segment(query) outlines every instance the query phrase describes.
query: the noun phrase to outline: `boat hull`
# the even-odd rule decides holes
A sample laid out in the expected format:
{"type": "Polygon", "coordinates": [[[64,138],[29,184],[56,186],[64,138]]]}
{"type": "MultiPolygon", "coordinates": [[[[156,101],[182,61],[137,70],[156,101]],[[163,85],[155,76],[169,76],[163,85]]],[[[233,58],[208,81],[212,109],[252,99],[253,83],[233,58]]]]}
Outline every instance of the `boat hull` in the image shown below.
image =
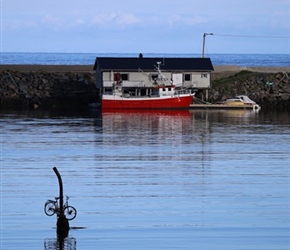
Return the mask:
{"type": "Polygon", "coordinates": [[[245,109],[249,110],[250,109],[257,111],[261,109],[262,108],[258,105],[257,104],[253,105],[238,105],[220,104],[191,104],[190,107],[190,109],[225,109],[232,110],[236,109],[240,110],[245,109]]]}
{"type": "Polygon", "coordinates": [[[129,98],[110,95],[106,96],[103,96],[102,101],[102,108],[105,109],[176,109],[189,108],[190,104],[192,103],[193,97],[192,95],[169,96],[159,97],[147,97],[143,98],[141,97],[133,98],[129,98]]]}

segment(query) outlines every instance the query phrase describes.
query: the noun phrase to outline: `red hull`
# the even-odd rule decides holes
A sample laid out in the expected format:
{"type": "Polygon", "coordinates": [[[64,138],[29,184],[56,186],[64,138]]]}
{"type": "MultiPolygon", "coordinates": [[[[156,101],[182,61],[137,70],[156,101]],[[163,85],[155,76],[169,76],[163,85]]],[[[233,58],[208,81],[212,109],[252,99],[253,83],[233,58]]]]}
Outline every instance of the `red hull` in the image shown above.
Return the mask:
{"type": "Polygon", "coordinates": [[[140,98],[138,101],[138,98],[133,98],[111,99],[102,99],[102,108],[105,109],[174,109],[189,108],[190,104],[192,103],[193,97],[194,96],[188,95],[184,96],[177,97],[163,98],[140,98]]]}

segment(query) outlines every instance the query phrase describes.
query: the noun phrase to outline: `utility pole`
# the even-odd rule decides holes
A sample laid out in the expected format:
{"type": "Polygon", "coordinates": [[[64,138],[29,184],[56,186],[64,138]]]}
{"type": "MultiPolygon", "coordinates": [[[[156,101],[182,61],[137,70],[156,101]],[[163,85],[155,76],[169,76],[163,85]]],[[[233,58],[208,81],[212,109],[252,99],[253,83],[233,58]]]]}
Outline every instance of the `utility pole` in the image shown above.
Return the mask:
{"type": "MultiPolygon", "coordinates": [[[[204,58],[205,46],[205,42],[207,34],[208,35],[213,35],[213,33],[204,33],[203,36],[203,41],[202,56],[200,57],[204,58]]],[[[208,100],[208,96],[209,92],[208,94],[208,89],[206,89],[206,93],[205,93],[206,95],[205,99],[208,100]]]]}
{"type": "Polygon", "coordinates": [[[203,42],[202,55],[201,57],[204,58],[205,44],[206,36],[209,35],[213,35],[213,33],[204,33],[203,36],[203,42]]]}

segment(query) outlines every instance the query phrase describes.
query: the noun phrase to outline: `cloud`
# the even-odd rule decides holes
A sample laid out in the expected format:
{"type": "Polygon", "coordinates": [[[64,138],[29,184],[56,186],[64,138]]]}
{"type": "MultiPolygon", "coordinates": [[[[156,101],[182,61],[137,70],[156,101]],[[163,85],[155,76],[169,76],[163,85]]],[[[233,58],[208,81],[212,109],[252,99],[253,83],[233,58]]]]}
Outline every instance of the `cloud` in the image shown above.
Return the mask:
{"type": "Polygon", "coordinates": [[[141,22],[141,20],[134,15],[129,13],[121,12],[113,12],[109,14],[98,14],[98,15],[93,17],[92,19],[92,23],[97,26],[102,25],[108,26],[113,25],[126,26],[136,24],[141,22]]]}
{"type": "Polygon", "coordinates": [[[188,16],[183,15],[173,14],[174,15],[167,14],[153,15],[138,17],[134,14],[123,12],[112,12],[109,14],[101,14],[95,15],[92,19],[92,25],[100,27],[106,27],[111,26],[124,28],[129,26],[136,25],[143,28],[146,27],[150,27],[153,29],[162,27],[162,29],[167,28],[168,24],[173,27],[174,26],[183,25],[188,26],[192,26],[198,24],[207,23],[208,19],[204,17],[196,15],[186,15],[188,16]]]}
{"type": "Polygon", "coordinates": [[[88,19],[78,15],[71,15],[61,16],[52,14],[48,13],[50,14],[45,14],[41,19],[41,23],[48,26],[53,29],[56,30],[69,30],[76,27],[84,26],[88,25],[88,19]]]}
{"type": "Polygon", "coordinates": [[[87,22],[83,19],[81,18],[77,18],[74,20],[74,24],[78,26],[85,24],[87,22]]]}
{"type": "Polygon", "coordinates": [[[168,21],[171,25],[174,24],[185,24],[190,26],[198,24],[205,23],[208,21],[206,18],[199,16],[184,16],[173,14],[175,15],[170,16],[168,20],[168,21]]]}
{"type": "Polygon", "coordinates": [[[42,17],[41,22],[44,24],[53,25],[55,27],[61,26],[63,24],[63,20],[60,18],[54,15],[50,14],[46,14],[42,17]]]}
{"type": "Polygon", "coordinates": [[[122,13],[120,14],[118,14],[117,18],[118,16],[117,22],[122,25],[129,25],[139,23],[140,21],[137,17],[132,14],[122,13]]]}

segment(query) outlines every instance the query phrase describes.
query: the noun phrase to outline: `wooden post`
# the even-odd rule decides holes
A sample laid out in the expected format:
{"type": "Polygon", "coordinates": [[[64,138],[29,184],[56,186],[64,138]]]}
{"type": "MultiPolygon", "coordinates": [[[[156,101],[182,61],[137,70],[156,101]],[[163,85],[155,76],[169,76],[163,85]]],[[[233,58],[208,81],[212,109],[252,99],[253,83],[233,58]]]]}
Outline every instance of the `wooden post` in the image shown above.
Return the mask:
{"type": "Polygon", "coordinates": [[[63,214],[63,185],[61,176],[56,167],[53,168],[53,169],[55,173],[57,176],[59,184],[59,194],[60,208],[59,206],[60,210],[60,214],[63,214]]]}
{"type": "Polygon", "coordinates": [[[61,176],[56,167],[52,168],[57,176],[59,184],[59,202],[60,202],[59,206],[60,212],[59,210],[59,215],[57,221],[57,234],[58,236],[63,238],[67,237],[69,229],[69,223],[67,219],[64,214],[63,203],[63,185],[61,176]]]}

